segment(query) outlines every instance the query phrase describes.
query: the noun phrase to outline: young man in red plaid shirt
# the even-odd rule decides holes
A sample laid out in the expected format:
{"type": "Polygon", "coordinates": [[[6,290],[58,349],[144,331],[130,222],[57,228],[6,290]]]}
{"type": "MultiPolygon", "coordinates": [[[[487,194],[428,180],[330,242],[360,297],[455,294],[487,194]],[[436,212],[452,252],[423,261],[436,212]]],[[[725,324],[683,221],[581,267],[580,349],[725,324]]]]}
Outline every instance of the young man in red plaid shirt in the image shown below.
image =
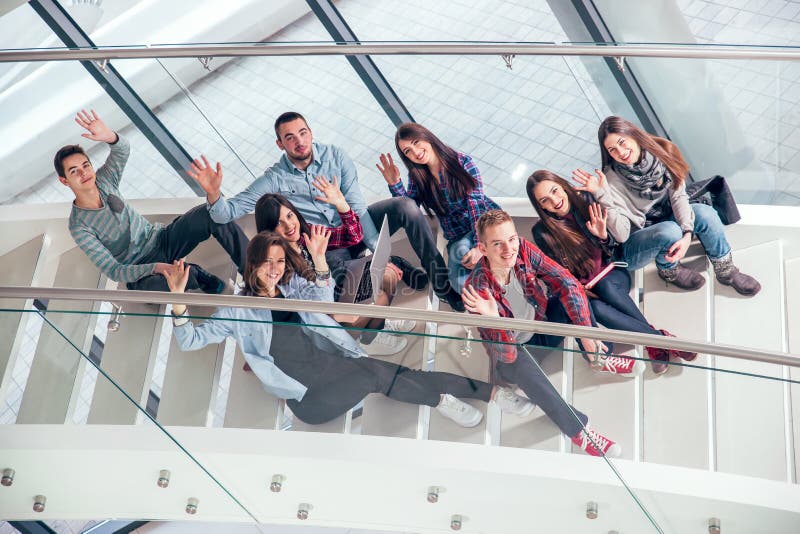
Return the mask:
{"type": "MultiPolygon", "coordinates": [[[[585,294],[580,284],[569,272],[542,253],[535,245],[518,236],[511,216],[501,210],[491,210],[479,218],[476,228],[479,249],[484,256],[468,278],[462,296],[466,308],[469,312],[489,316],[551,321],[586,326],[595,326],[585,294]]],[[[617,456],[622,452],[619,445],[587,427],[588,417],[565,402],[523,344],[553,347],[561,342],[563,337],[485,328],[479,328],[480,333],[492,362],[493,375],[503,382],[518,385],[574,443],[591,455],[617,456]]],[[[588,353],[591,365],[598,371],[630,376],[640,375],[642,366],[633,360],[606,355],[607,347],[599,341],[582,337],[577,343],[588,353]]]]}

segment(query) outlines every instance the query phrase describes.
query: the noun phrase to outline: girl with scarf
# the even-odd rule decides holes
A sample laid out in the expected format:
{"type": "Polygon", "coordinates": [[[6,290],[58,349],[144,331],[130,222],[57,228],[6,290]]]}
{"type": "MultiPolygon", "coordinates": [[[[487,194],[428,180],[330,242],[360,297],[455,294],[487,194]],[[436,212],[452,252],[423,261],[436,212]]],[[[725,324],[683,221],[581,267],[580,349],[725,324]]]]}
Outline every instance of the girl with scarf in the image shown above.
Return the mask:
{"type": "Polygon", "coordinates": [[[640,268],[655,260],[660,278],[683,289],[696,290],[704,285],[705,279],[698,273],[682,265],[679,261],[685,256],[693,235],[697,236],[714,268],[717,282],[731,286],[741,295],[752,296],[761,290],[759,282],[752,277],[741,272],[733,263],[730,246],[725,236],[723,225],[717,212],[709,205],[689,202],[685,182],[688,171],[688,165],[678,148],[668,140],[651,135],[621,117],[612,116],[605,119],[599,127],[598,138],[601,150],[603,171],[596,170],[595,176],[580,169],[573,172],[573,179],[583,186],[576,189],[591,193],[608,212],[608,230],[618,242],[622,243],[622,255],[631,270],[640,268]],[[668,213],[666,218],[654,216],[659,211],[668,213]]]}
{"type": "MultiPolygon", "coordinates": [[[[537,246],[547,255],[571,272],[583,286],[597,322],[608,328],[655,335],[672,336],[667,330],[655,328],[649,323],[630,296],[631,280],[629,272],[623,269],[614,268],[592,286],[586,286],[607,268],[612,260],[617,243],[607,230],[607,210],[593,201],[591,194],[579,192],[563,178],[547,170],[537,170],[528,179],[526,190],[531,203],[539,216],[539,220],[532,229],[532,235],[537,246]]],[[[661,374],[667,371],[670,357],[691,361],[697,357],[696,353],[652,347],[645,347],[655,374],[661,374]]]]}

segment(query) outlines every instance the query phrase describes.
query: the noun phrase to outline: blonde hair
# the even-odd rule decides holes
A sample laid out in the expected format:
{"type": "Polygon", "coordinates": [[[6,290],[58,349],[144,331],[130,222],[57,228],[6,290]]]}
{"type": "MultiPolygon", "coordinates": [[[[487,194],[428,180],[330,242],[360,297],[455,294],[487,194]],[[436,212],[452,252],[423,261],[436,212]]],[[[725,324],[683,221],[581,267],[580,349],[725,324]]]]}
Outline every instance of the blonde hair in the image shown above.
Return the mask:
{"type": "Polygon", "coordinates": [[[478,220],[476,224],[476,233],[479,240],[481,240],[487,229],[494,226],[507,222],[513,222],[512,217],[506,212],[500,209],[494,209],[484,213],[478,220]]]}

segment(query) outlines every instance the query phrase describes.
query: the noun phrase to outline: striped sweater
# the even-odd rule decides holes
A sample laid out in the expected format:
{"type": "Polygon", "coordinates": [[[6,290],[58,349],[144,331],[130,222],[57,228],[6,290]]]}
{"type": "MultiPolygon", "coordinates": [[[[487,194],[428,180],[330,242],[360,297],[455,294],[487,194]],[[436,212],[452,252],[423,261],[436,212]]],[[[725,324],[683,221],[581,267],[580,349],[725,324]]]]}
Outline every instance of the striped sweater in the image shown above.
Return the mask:
{"type": "Polygon", "coordinates": [[[115,213],[111,208],[108,201],[109,195],[114,195],[122,200],[122,196],[118,188],[124,168],[130,154],[130,144],[120,136],[117,142],[110,146],[111,150],[106,162],[96,171],[96,182],[103,205],[100,209],[86,209],[77,207],[73,204],[69,220],[69,230],[76,243],[96,266],[108,277],[118,282],[133,282],[147,275],[153,274],[155,263],[140,263],[156,246],[157,238],[164,226],[160,224],[153,225],[125,202],[121,212],[115,213]]]}

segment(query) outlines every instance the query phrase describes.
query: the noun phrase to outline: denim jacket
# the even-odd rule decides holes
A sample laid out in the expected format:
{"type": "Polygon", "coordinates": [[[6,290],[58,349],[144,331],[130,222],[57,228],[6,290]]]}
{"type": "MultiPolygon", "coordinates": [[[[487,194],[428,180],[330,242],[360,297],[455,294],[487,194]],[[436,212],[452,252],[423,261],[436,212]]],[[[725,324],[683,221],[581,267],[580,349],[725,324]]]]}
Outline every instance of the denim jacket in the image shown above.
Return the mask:
{"type": "MultiPolygon", "coordinates": [[[[273,357],[268,353],[272,335],[272,314],[270,310],[260,309],[222,307],[218,309],[209,319],[195,326],[191,321],[174,328],[174,334],[181,350],[186,351],[197,350],[209,344],[222,342],[226,337],[233,337],[243,353],[245,359],[267,392],[283,399],[302,400],[307,388],[281,371],[274,363],[273,357]]],[[[329,316],[321,313],[299,312],[302,324],[297,326],[299,333],[310,336],[314,345],[324,350],[340,352],[343,357],[359,358],[365,355],[358,343],[329,316]]],[[[333,301],[333,287],[331,283],[321,287],[294,274],[286,285],[279,285],[280,292],[287,298],[304,300],[333,301]]]]}

